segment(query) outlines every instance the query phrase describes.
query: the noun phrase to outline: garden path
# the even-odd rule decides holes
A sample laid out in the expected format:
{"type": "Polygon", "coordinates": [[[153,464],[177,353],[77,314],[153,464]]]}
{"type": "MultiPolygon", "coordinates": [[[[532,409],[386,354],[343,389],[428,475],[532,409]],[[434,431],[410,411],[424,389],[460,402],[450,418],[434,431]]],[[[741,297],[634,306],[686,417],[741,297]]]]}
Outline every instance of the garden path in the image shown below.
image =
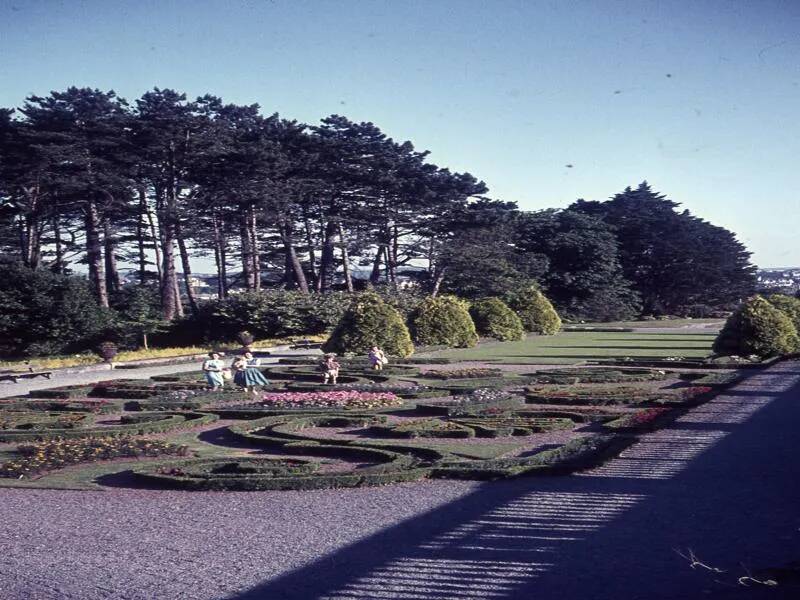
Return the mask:
{"type": "MultiPolygon", "coordinates": [[[[529,478],[491,483],[433,481],[376,488],[306,492],[202,493],[137,490],[94,492],[0,489],[0,597],[5,599],[184,598],[191,599],[342,600],[552,599],[634,600],[760,597],[761,588],[743,588],[734,582],[747,569],[781,565],[800,558],[796,446],[800,409],[796,391],[800,376],[800,362],[784,362],[758,373],[660,431],[651,434],[602,467],[577,476],[529,478]],[[727,571],[717,574],[691,565],[678,552],[727,571]]],[[[797,590],[770,590],[769,598],[798,598],[797,590]]]]}
{"type": "MultiPolygon", "coordinates": [[[[183,363],[144,367],[133,369],[121,369],[72,373],[57,373],[51,379],[39,378],[20,381],[16,383],[8,382],[0,382],[0,398],[24,395],[31,391],[71,385],[84,385],[114,379],[148,379],[153,376],[196,371],[199,375],[201,371],[202,360],[183,363]]],[[[295,350],[281,349],[275,353],[281,356],[314,354],[318,352],[306,350],[295,350]]],[[[278,359],[274,357],[262,356],[262,364],[266,365],[275,363],[278,359]]]]}

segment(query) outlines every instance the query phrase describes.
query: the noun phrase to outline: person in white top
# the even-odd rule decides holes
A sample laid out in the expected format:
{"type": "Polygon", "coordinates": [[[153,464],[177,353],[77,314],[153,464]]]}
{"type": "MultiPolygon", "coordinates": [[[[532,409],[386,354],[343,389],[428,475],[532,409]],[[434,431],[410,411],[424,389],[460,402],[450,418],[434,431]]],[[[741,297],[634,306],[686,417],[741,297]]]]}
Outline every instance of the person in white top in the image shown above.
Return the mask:
{"type": "Polygon", "coordinates": [[[388,363],[388,359],[383,351],[377,346],[373,346],[368,355],[370,363],[373,369],[378,371],[382,370],[383,366],[388,363]]]}

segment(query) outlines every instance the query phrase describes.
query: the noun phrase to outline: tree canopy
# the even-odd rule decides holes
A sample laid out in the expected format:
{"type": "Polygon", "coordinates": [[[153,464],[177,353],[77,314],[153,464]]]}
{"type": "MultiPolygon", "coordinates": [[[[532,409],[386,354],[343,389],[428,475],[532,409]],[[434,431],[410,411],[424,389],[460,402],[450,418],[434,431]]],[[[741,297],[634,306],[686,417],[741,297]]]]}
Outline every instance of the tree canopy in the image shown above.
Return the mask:
{"type": "Polygon", "coordinates": [[[332,114],[311,125],[263,111],[258,104],[235,105],[209,93],[193,100],[178,90],[155,88],[130,102],[111,91],[73,87],[43,96],[32,95],[17,109],[0,109],[0,254],[31,271],[47,270],[61,275],[86,272],[92,296],[100,307],[109,307],[126,282],[157,291],[157,315],[140,311],[141,322],[173,321],[188,312],[196,316],[204,311],[191,280],[199,259],[213,261],[215,294],[221,302],[233,291],[258,293],[264,288],[295,290],[300,294],[354,292],[368,284],[393,289],[410,280],[425,294],[451,293],[464,298],[505,297],[522,286],[537,286],[566,318],[604,320],[682,311],[693,305],[728,306],[749,295],[755,280],[749,254],[733,233],[688,213],[644,183],[603,202],[578,200],[567,210],[521,211],[515,203],[488,197],[488,188],[479,178],[432,163],[428,151],[418,149],[409,141],[395,140],[375,124],[332,114]]]}
{"type": "Polygon", "coordinates": [[[720,305],[737,303],[752,291],[755,281],[755,268],[750,262],[750,253],[732,232],[696,217],[687,211],[677,211],[679,204],[654,191],[644,181],[636,189],[628,188],[605,202],[579,200],[571,206],[572,210],[596,217],[611,226],[616,236],[622,273],[640,296],[645,314],[665,314],[679,312],[683,307],[694,304],[720,305]]]}

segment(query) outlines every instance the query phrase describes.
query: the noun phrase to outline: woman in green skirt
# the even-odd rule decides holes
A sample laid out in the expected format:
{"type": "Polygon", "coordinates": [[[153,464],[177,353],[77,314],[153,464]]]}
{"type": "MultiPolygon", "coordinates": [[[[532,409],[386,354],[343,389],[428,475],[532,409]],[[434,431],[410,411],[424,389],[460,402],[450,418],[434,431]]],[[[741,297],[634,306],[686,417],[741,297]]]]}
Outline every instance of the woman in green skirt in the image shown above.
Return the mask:
{"type": "Polygon", "coordinates": [[[246,351],[243,355],[234,360],[232,367],[234,374],[234,383],[245,389],[246,392],[256,394],[256,387],[269,385],[269,381],[265,378],[260,369],[260,359],[254,357],[250,351],[246,351]]]}

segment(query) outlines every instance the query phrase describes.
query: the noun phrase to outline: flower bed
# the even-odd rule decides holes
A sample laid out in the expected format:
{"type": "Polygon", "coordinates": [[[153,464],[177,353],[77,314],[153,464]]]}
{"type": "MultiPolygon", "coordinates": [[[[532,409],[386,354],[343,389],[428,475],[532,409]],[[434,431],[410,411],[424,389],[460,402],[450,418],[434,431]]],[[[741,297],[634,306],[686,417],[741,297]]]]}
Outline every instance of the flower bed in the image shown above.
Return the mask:
{"type": "Polygon", "coordinates": [[[489,379],[503,376],[502,370],[498,368],[463,368],[465,369],[443,370],[429,370],[424,373],[423,377],[434,379],[448,380],[453,379],[489,379]]]}
{"type": "Polygon", "coordinates": [[[351,410],[356,409],[377,409],[403,405],[403,401],[395,394],[391,392],[330,391],[321,391],[317,392],[295,392],[267,393],[262,395],[262,405],[271,408],[288,408],[292,409],[313,408],[327,408],[351,410]]]}
{"type": "Polygon", "coordinates": [[[530,382],[540,384],[567,384],[590,383],[620,383],[642,381],[656,381],[666,379],[667,373],[662,370],[638,368],[630,369],[584,368],[565,368],[561,369],[546,370],[535,372],[528,375],[530,382]]]}
{"type": "Polygon", "coordinates": [[[109,438],[101,437],[76,440],[55,439],[35,444],[19,446],[17,450],[23,457],[0,464],[0,477],[24,478],[34,476],[43,472],[50,471],[74,464],[124,457],[153,457],[163,455],[186,456],[189,447],[153,440],[135,439],[128,437],[109,438]]]}
{"type": "Polygon", "coordinates": [[[672,411],[668,408],[648,408],[624,416],[609,422],[604,426],[613,430],[628,430],[632,431],[647,430],[654,429],[662,418],[672,411]]]}
{"type": "Polygon", "coordinates": [[[441,419],[432,418],[409,421],[391,425],[374,427],[373,430],[377,433],[392,436],[406,438],[467,438],[474,437],[474,430],[454,421],[449,421],[441,419]]]}
{"type": "Polygon", "coordinates": [[[451,416],[473,416],[485,414],[497,414],[520,408],[524,405],[520,398],[511,395],[501,390],[493,389],[479,389],[457,397],[455,401],[441,404],[421,403],[417,405],[417,411],[426,414],[431,414],[451,416]]]}

